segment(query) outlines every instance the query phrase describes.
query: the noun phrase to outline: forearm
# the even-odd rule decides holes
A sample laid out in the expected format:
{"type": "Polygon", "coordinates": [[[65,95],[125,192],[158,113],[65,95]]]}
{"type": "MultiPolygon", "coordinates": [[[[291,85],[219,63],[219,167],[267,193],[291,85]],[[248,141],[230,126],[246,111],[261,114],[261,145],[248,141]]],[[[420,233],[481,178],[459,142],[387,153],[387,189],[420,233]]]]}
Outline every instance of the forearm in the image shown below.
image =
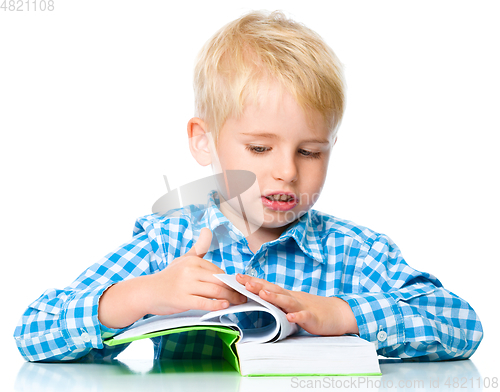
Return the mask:
{"type": "Polygon", "coordinates": [[[431,274],[415,270],[406,263],[399,249],[389,237],[379,233],[376,237],[368,238],[361,248],[351,275],[343,279],[353,283],[344,286],[345,291],[337,296],[348,302],[356,318],[360,337],[376,344],[379,354],[392,357],[409,358],[419,360],[438,360],[467,358],[474,353],[482,338],[482,327],[477,315],[467,302],[443,288],[438,279],[431,274]]]}
{"type": "Polygon", "coordinates": [[[426,360],[437,360],[467,358],[475,351],[482,338],[482,329],[481,324],[475,312],[465,301],[442,288],[437,288],[429,284],[411,286],[385,293],[373,293],[347,294],[340,296],[350,304],[358,323],[360,336],[365,339],[376,343],[379,353],[385,356],[426,360]]]}
{"type": "Polygon", "coordinates": [[[146,234],[136,236],[88,268],[73,282],[63,290],[50,289],[30,304],[19,321],[14,334],[19,351],[28,361],[49,361],[74,360],[90,354],[95,358],[103,357],[112,358],[127,346],[109,347],[103,344],[104,340],[116,334],[119,330],[107,328],[98,317],[100,301],[105,291],[118,281],[127,281],[137,277],[152,274],[150,259],[153,254],[149,240],[146,234]]]}
{"type": "Polygon", "coordinates": [[[98,312],[98,316],[100,323],[109,328],[118,329],[126,327],[148,314],[148,300],[152,299],[148,292],[151,285],[151,280],[152,276],[140,276],[114,284],[107,289],[100,298],[98,312]]]}
{"type": "Polygon", "coordinates": [[[103,344],[103,339],[111,336],[117,331],[109,331],[100,325],[97,316],[97,305],[101,294],[106,289],[107,285],[89,287],[80,291],[70,290],[58,290],[54,289],[48,290],[28,307],[19,322],[15,330],[14,335],[18,349],[25,359],[29,361],[65,361],[78,359],[94,351],[94,357],[107,357],[111,358],[115,356],[126,347],[108,347],[103,344]]]}
{"type": "Polygon", "coordinates": [[[342,316],[342,323],[344,326],[344,330],[345,330],[344,334],[350,333],[351,334],[359,334],[359,331],[357,321],[352,309],[348,303],[342,299],[337,297],[332,297],[338,310],[338,314],[342,316]]]}

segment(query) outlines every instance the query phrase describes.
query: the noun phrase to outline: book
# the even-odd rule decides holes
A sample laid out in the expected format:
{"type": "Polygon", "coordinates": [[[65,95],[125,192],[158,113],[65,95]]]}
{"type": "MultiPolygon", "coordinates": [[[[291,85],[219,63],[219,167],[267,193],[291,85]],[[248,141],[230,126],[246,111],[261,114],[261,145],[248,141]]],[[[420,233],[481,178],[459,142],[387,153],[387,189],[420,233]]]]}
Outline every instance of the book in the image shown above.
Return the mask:
{"type": "Polygon", "coordinates": [[[218,279],[247,297],[247,302],[240,305],[233,305],[225,309],[211,312],[193,310],[166,316],[155,316],[136,322],[124,331],[105,341],[108,346],[130,343],[136,340],[173,334],[206,332],[210,331],[214,337],[222,342],[222,357],[243,376],[322,375],[381,375],[376,349],[373,343],[368,342],[354,335],[334,336],[322,336],[312,335],[302,330],[294,323],[290,323],[283,311],[249,291],[237,281],[235,275],[215,274],[218,279]],[[243,329],[230,319],[229,315],[241,312],[263,312],[270,315],[271,322],[259,328],[243,329]]]}

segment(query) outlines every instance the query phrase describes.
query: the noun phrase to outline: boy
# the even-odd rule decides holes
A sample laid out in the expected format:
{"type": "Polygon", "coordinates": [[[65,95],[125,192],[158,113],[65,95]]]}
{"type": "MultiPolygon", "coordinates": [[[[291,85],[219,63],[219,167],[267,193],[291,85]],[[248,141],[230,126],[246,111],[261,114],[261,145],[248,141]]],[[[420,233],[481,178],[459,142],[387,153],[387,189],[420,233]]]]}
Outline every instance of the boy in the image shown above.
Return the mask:
{"type": "MultiPolygon", "coordinates": [[[[231,170],[245,170],[255,174],[257,185],[241,196],[243,208],[216,190],[209,194],[207,206],[193,205],[161,215],[150,215],[137,219],[134,238],[92,266],[64,290],[48,290],[28,307],[15,332],[18,348],[27,360],[36,361],[112,358],[125,347],[105,347],[101,341],[149,314],[172,314],[191,309],[215,310],[244,302],[244,298],[212,277],[216,273],[237,274],[237,279],[251,291],[284,310],[288,319],[313,334],[332,335],[355,333],[376,344],[380,355],[429,360],[468,358],[475,351],[482,337],[481,324],[474,311],[465,301],[445,290],[434,276],[414,270],[406,264],[397,246],[386,236],[311,209],[325,181],[329,157],[344,110],[344,86],[340,63],[329,47],[314,32],[278,14],[251,13],[223,27],[203,48],[195,70],[196,116],[187,123],[191,153],[200,165],[212,165],[216,173],[226,173],[231,170]]],[[[203,357],[200,339],[189,335],[155,339],[156,358],[203,357]]],[[[244,327],[262,325],[266,319],[239,315],[238,320],[244,327]]]]}

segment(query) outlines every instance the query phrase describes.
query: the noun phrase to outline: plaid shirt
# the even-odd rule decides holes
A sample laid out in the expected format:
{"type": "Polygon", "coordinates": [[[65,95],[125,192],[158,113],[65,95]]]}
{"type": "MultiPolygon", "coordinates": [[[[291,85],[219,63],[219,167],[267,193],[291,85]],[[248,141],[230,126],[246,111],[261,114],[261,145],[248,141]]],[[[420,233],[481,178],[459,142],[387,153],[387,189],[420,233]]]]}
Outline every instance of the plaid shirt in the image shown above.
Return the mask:
{"type": "MultiPolygon", "coordinates": [[[[50,361],[82,359],[88,360],[112,358],[124,349],[126,345],[110,347],[103,345],[103,340],[121,331],[107,328],[98,321],[98,301],[103,292],[111,285],[123,280],[163,270],[169,263],[187,252],[197,240],[202,227],[209,227],[213,234],[213,248],[203,257],[230,274],[245,273],[265,279],[289,290],[302,291],[321,296],[337,296],[348,302],[354,312],[361,337],[376,344],[378,353],[388,357],[410,358],[420,360],[436,360],[466,358],[473,354],[482,339],[482,327],[477,315],[467,302],[445,289],[433,275],[415,270],[405,262],[398,247],[386,236],[344,220],[311,209],[277,239],[263,244],[255,254],[251,251],[245,238],[220,211],[218,195],[214,192],[209,195],[208,205],[193,205],[171,211],[164,216],[150,215],[137,219],[133,238],[86,270],[71,284],[62,290],[49,289],[30,305],[20,320],[14,335],[21,354],[29,361],[50,361]]],[[[193,348],[193,337],[174,338],[170,337],[155,338],[156,358],[171,357],[186,357],[187,347],[193,348]]],[[[266,323],[262,319],[243,315],[237,320],[244,327],[266,323]]]]}

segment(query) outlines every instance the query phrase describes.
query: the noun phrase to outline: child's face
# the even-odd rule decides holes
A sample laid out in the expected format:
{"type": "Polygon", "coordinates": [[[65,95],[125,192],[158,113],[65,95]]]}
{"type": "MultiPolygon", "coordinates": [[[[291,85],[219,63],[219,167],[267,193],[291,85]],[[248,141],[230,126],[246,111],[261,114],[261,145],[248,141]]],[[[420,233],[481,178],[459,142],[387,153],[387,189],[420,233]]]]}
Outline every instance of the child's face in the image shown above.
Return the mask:
{"type": "MultiPolygon", "coordinates": [[[[248,222],[266,228],[284,228],[308,211],[317,200],[325,181],[330,153],[334,143],[331,132],[326,125],[322,115],[314,110],[308,117],[292,96],[287,93],[280,94],[278,88],[261,89],[255,101],[246,104],[241,118],[228,118],[220,132],[217,151],[221,170],[248,170],[256,175],[259,191],[244,196],[243,204],[248,222]],[[276,195],[283,195],[278,201],[276,195]]],[[[227,216],[232,214],[221,207],[221,211],[227,216]]]]}

